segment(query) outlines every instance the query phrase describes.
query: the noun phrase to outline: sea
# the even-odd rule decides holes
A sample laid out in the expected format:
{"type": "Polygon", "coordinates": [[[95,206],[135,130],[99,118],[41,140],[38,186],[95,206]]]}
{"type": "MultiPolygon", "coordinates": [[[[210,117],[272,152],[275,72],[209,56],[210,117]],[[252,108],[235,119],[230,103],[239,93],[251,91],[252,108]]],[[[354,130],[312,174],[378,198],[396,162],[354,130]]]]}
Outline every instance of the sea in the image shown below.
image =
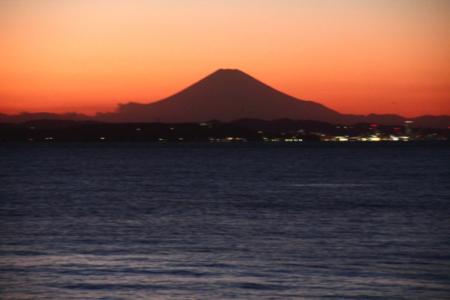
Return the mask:
{"type": "Polygon", "coordinates": [[[333,299],[450,299],[450,142],[408,142],[191,143],[0,143],[0,299],[333,299]]]}

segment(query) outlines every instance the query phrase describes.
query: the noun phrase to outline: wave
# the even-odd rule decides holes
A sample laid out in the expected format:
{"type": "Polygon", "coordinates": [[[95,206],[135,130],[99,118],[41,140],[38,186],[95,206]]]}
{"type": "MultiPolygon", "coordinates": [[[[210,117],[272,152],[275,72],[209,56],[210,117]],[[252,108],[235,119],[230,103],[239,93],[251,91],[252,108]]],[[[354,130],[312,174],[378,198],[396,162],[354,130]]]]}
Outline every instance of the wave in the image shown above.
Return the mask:
{"type": "Polygon", "coordinates": [[[332,188],[351,187],[359,187],[374,186],[374,184],[363,184],[345,183],[302,183],[298,184],[291,184],[291,186],[306,187],[323,187],[332,188]]]}

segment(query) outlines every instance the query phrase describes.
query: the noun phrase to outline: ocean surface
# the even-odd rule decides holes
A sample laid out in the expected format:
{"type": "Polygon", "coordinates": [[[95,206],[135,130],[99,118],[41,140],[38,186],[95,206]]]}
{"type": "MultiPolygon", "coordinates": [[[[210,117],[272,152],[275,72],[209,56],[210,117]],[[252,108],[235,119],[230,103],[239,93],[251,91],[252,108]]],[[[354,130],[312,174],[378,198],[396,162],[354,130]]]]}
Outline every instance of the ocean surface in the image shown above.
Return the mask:
{"type": "Polygon", "coordinates": [[[0,299],[450,299],[450,148],[448,143],[393,142],[385,143],[328,143],[230,143],[66,144],[0,144],[0,299]]]}

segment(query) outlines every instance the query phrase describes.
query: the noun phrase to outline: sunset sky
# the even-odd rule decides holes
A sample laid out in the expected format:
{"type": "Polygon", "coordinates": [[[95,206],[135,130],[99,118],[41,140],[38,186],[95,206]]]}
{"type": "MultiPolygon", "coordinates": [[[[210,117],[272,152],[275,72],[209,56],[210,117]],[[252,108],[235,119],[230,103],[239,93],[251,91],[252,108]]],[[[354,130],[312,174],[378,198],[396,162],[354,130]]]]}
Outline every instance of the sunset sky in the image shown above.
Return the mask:
{"type": "Polygon", "coordinates": [[[119,103],[135,102],[148,103],[163,99],[185,88],[220,68],[238,69],[285,93],[300,99],[318,102],[341,113],[362,114],[376,113],[380,114],[391,113],[409,117],[450,114],[450,1],[446,0],[153,0],[15,0],[0,2],[0,113],[16,114],[22,112],[77,112],[89,114],[114,111],[119,103]]]}

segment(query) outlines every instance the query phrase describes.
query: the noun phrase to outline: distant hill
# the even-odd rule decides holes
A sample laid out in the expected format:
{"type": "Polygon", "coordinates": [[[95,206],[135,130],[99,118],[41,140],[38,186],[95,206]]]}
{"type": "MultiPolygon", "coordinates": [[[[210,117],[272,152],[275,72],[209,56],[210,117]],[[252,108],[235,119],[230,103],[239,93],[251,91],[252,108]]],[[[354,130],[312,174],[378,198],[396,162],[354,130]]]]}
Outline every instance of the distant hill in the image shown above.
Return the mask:
{"type": "Polygon", "coordinates": [[[341,114],[316,102],[301,100],[278,91],[239,70],[231,69],[220,69],[176,94],[156,102],[147,104],[133,103],[121,104],[115,113],[99,113],[94,117],[73,113],[62,114],[40,113],[12,115],[0,114],[0,123],[19,123],[31,120],[43,119],[72,120],[80,121],[91,120],[105,122],[159,122],[166,123],[203,122],[213,120],[228,122],[244,118],[253,119],[272,120],[283,119],[320,121],[335,124],[375,123],[389,125],[401,125],[407,120],[413,120],[415,127],[445,128],[450,126],[450,116],[422,116],[417,118],[407,119],[401,116],[392,114],[381,115],[373,114],[367,116],[341,114]]]}
{"type": "Polygon", "coordinates": [[[20,123],[35,120],[64,120],[83,121],[92,119],[92,117],[83,114],[71,113],[60,114],[52,113],[44,113],[46,112],[38,113],[27,113],[25,112],[20,114],[14,115],[0,114],[0,123],[20,123]]]}

